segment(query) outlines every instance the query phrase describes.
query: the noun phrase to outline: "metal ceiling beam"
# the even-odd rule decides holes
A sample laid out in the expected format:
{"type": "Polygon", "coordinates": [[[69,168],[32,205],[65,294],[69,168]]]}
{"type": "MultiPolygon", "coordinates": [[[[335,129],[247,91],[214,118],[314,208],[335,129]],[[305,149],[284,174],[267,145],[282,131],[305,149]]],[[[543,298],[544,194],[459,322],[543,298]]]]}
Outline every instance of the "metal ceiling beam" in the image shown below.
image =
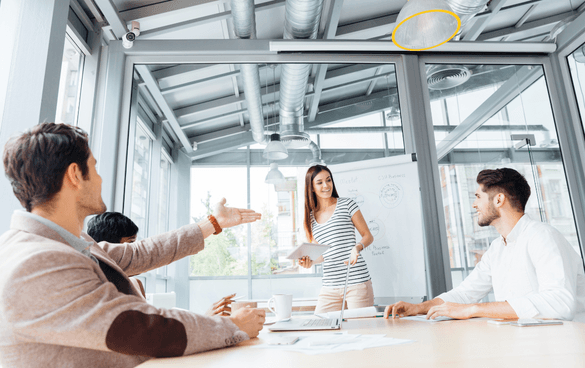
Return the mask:
{"type": "Polygon", "coordinates": [[[86,13],[80,5],[77,0],[70,0],[70,6],[71,8],[81,21],[84,25],[88,32],[93,32],[95,31],[95,27],[91,20],[89,18],[86,13]]]}
{"type": "Polygon", "coordinates": [[[242,93],[240,96],[230,96],[213,100],[207,102],[191,105],[177,109],[174,111],[177,117],[183,124],[187,122],[183,120],[186,120],[196,114],[206,111],[220,109],[224,109],[240,102],[245,102],[245,98],[242,93]]]}
{"type": "MultiPolygon", "coordinates": [[[[323,87],[328,67],[328,64],[318,64],[314,80],[314,95],[308,110],[308,121],[313,122],[317,113],[323,87]]],[[[327,24],[322,39],[334,39],[337,29],[343,4],[343,0],[332,0],[333,4],[329,8],[327,24]]]]}
{"type": "Polygon", "coordinates": [[[527,21],[534,11],[538,6],[538,4],[533,4],[524,14],[520,19],[515,25],[514,27],[517,28],[519,28],[527,21]]]}
{"type": "MultiPolygon", "coordinates": [[[[269,41],[269,51],[280,53],[289,52],[345,52],[349,51],[362,52],[379,52],[396,53],[404,54],[404,50],[401,49],[393,43],[388,41],[367,41],[339,40],[273,40],[269,41]]],[[[547,43],[505,42],[488,42],[466,41],[459,41],[455,42],[448,42],[434,49],[433,52],[437,53],[441,53],[445,52],[450,53],[500,53],[504,52],[527,53],[552,53],[557,49],[555,44],[547,43]]]]}
{"type": "Polygon", "coordinates": [[[224,138],[203,143],[198,146],[197,150],[189,152],[187,156],[194,160],[211,156],[224,152],[254,144],[256,143],[253,138],[251,131],[248,131],[243,133],[231,135],[224,138]]]}
{"type": "Polygon", "coordinates": [[[517,77],[510,79],[504,83],[454,130],[441,141],[437,145],[437,156],[439,160],[443,158],[461,142],[464,140],[485,122],[507,105],[526,89],[543,76],[543,69],[538,67],[524,66],[516,73],[517,77]]]}
{"type": "MultiPolygon", "coordinates": [[[[364,134],[375,133],[398,132],[402,132],[402,125],[396,126],[379,126],[357,127],[325,128],[317,128],[305,129],[305,132],[312,134],[364,134]]],[[[481,126],[476,130],[485,131],[526,131],[527,129],[531,131],[549,131],[544,125],[487,125],[485,126],[481,126]]],[[[456,129],[457,125],[434,125],[434,131],[450,132],[456,129]]]]}
{"type": "Polygon", "coordinates": [[[161,69],[155,71],[151,71],[151,73],[156,80],[161,84],[173,84],[173,80],[177,80],[177,82],[184,79],[187,75],[199,72],[203,69],[215,67],[218,65],[216,64],[181,64],[161,69]]]}
{"type": "Polygon", "coordinates": [[[158,105],[150,93],[148,89],[145,84],[141,83],[139,85],[139,90],[148,104],[152,111],[153,110],[159,117],[163,117],[164,115],[160,109],[158,105]]]}
{"type": "MultiPolygon", "coordinates": [[[[247,111],[246,107],[237,110],[226,113],[224,113],[201,120],[196,121],[181,125],[181,129],[188,129],[199,125],[217,121],[217,120],[241,114],[247,111]]],[[[334,91],[340,89],[350,87],[362,83],[375,80],[381,79],[396,73],[390,72],[384,74],[376,75],[361,79],[352,81],[331,87],[323,90],[323,92],[327,92],[334,91]]],[[[310,93],[306,93],[306,97],[310,97],[314,95],[314,91],[310,93]]]]}
{"type": "MultiPolygon", "coordinates": [[[[232,16],[231,11],[225,11],[199,18],[192,19],[185,21],[158,27],[156,28],[144,30],[141,34],[141,39],[148,39],[156,36],[160,36],[168,33],[188,29],[192,27],[220,21],[230,19],[232,16]]],[[[257,12],[274,8],[284,6],[286,0],[274,0],[268,2],[256,5],[254,10],[257,12]]]]}
{"type": "Polygon", "coordinates": [[[339,26],[335,37],[337,39],[368,39],[392,33],[399,13],[395,13],[387,15],[378,18],[370,19],[366,21],[357,22],[350,24],[339,26]]]}
{"type": "Polygon", "coordinates": [[[478,41],[499,40],[501,37],[508,36],[507,40],[516,40],[520,37],[524,37],[536,35],[543,33],[547,33],[560,21],[574,14],[574,12],[571,11],[559,14],[553,16],[527,22],[526,22],[519,27],[513,26],[492,31],[481,34],[477,39],[478,41]]]}
{"type": "MultiPolygon", "coordinates": [[[[324,112],[319,114],[314,122],[305,124],[305,129],[310,129],[319,126],[342,121],[372,113],[381,111],[388,108],[388,101],[384,101],[383,97],[388,93],[384,92],[352,99],[341,103],[332,103],[324,106],[324,112]],[[372,103],[367,105],[365,108],[358,104],[370,101],[372,98],[377,99],[372,103]]],[[[240,134],[233,134],[198,145],[198,149],[188,154],[192,160],[207,157],[256,143],[252,137],[252,133],[248,131],[240,134]]]]}
{"type": "Polygon", "coordinates": [[[128,30],[125,21],[121,17],[112,1],[113,0],[94,0],[105,17],[111,27],[113,32],[117,39],[120,39],[128,30]]]}
{"type": "MultiPolygon", "coordinates": [[[[335,39],[376,39],[387,36],[390,37],[396,24],[398,13],[393,13],[381,17],[339,26],[335,39]]],[[[503,7],[500,9],[500,13],[516,9],[520,7],[525,7],[540,3],[547,0],[533,0],[526,2],[503,7]]],[[[491,17],[492,11],[490,10],[477,14],[474,18],[477,22],[482,21],[487,18],[491,17]]]]}
{"type": "Polygon", "coordinates": [[[161,93],[166,94],[173,93],[185,89],[195,86],[195,85],[211,81],[218,79],[226,78],[230,78],[239,74],[239,70],[235,71],[232,71],[225,73],[220,74],[209,77],[196,80],[180,84],[170,87],[161,90],[161,93]]]}
{"type": "Polygon", "coordinates": [[[486,27],[496,16],[507,0],[490,0],[488,8],[491,12],[487,16],[477,19],[468,31],[463,38],[464,41],[472,41],[476,40],[479,35],[483,32],[486,27]]]}
{"type": "Polygon", "coordinates": [[[143,79],[149,91],[162,111],[168,122],[171,128],[177,136],[180,142],[183,146],[186,152],[189,153],[193,151],[191,144],[182,130],[173,111],[170,107],[159,89],[157,82],[151,74],[146,65],[135,65],[135,68],[143,79]]]}
{"type": "MultiPolygon", "coordinates": [[[[189,118],[200,113],[206,112],[206,110],[219,109],[224,109],[241,102],[245,102],[245,97],[241,93],[239,97],[231,96],[202,103],[188,106],[175,110],[175,114],[182,124],[193,122],[189,118]]],[[[369,65],[359,64],[333,70],[327,74],[332,78],[341,77],[376,68],[376,65],[369,65]]],[[[279,96],[280,85],[276,84],[273,91],[263,95],[262,100],[265,103],[269,103],[278,100],[279,96]]],[[[305,97],[311,97],[314,92],[308,92],[305,97]]],[[[332,91],[331,88],[325,91],[332,91]]]]}
{"type": "Polygon", "coordinates": [[[188,9],[211,3],[217,2],[217,0],[174,0],[170,1],[166,1],[158,2],[153,4],[143,5],[129,9],[120,9],[120,16],[127,22],[144,18],[151,18],[160,15],[170,16],[174,13],[187,11],[188,9]]]}

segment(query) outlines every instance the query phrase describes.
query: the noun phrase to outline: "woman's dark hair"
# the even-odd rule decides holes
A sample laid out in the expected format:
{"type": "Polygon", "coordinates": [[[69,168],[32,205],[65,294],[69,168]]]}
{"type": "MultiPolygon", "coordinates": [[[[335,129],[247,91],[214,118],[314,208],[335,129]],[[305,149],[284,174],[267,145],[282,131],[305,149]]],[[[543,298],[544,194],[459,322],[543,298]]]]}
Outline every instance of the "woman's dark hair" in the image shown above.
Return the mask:
{"type": "Polygon", "coordinates": [[[497,193],[502,193],[507,197],[510,202],[512,207],[519,211],[524,212],[526,204],[531,194],[531,189],[524,176],[514,169],[506,168],[500,168],[493,170],[487,169],[480,172],[477,177],[477,183],[483,186],[482,190],[489,194],[490,199],[494,197],[497,193]]]}
{"type": "Polygon", "coordinates": [[[339,198],[333,179],[333,176],[331,172],[327,167],[320,165],[316,165],[309,168],[305,177],[305,200],[304,223],[304,227],[308,241],[314,241],[311,226],[311,212],[318,210],[318,206],[317,197],[314,191],[313,184],[314,179],[321,171],[326,171],[330,174],[332,182],[332,198],[339,198]]]}
{"type": "Polygon", "coordinates": [[[10,182],[15,195],[25,209],[30,212],[36,206],[50,201],[61,189],[65,172],[71,163],[76,163],[79,167],[85,180],[87,180],[89,171],[87,164],[91,152],[89,147],[87,134],[81,129],[67,124],[41,123],[18,136],[11,138],[4,147],[3,160],[6,175],[10,182]]]}
{"type": "Polygon", "coordinates": [[[105,212],[92,218],[88,223],[87,233],[97,242],[106,241],[110,243],[120,243],[123,237],[131,237],[137,234],[139,229],[137,225],[129,218],[118,212],[105,212]]]}

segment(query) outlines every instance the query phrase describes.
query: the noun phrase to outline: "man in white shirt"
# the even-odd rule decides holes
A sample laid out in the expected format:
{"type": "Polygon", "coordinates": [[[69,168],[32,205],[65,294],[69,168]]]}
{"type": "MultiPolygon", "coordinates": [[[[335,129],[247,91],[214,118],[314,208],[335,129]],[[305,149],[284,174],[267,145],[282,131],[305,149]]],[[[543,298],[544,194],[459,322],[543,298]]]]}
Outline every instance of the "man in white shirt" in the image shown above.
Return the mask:
{"type": "Polygon", "coordinates": [[[386,307],[385,318],[392,314],[393,318],[425,313],[430,320],[440,316],[462,319],[477,317],[506,318],[555,318],[572,320],[576,314],[585,311],[585,279],[582,260],[558,230],[547,224],[531,220],[524,212],[530,193],[530,188],[524,177],[514,169],[503,168],[494,170],[483,170],[478,174],[476,196],[473,206],[478,211],[478,225],[483,226],[494,226],[501,236],[495,239],[473,271],[458,287],[431,300],[418,304],[399,302],[386,307]],[[477,303],[493,289],[496,302],[477,303]]]}

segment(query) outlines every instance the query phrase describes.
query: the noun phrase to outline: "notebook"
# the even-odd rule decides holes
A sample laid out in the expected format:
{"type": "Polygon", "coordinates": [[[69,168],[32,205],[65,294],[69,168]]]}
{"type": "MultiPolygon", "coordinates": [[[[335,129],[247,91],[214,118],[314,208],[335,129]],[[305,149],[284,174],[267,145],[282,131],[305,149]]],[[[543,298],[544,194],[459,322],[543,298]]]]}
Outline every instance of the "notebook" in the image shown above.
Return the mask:
{"type": "Polygon", "coordinates": [[[352,265],[348,262],[345,281],[342,305],[339,318],[328,319],[324,318],[306,319],[292,319],[288,321],[277,323],[269,327],[269,331],[297,331],[320,330],[337,330],[341,329],[345,304],[348,283],[349,275],[349,270],[352,265]]]}

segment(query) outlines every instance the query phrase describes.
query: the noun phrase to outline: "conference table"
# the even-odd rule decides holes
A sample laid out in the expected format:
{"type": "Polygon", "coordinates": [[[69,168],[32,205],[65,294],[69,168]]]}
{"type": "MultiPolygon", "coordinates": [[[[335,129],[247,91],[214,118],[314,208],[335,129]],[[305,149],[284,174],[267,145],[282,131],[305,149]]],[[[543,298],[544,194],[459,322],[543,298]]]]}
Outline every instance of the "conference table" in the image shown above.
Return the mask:
{"type": "MultiPolygon", "coordinates": [[[[518,327],[507,325],[496,325],[487,323],[487,319],[455,320],[430,323],[410,320],[388,320],[381,318],[362,318],[343,322],[342,330],[352,334],[384,334],[388,337],[413,340],[413,343],[374,348],[340,353],[315,355],[271,349],[252,349],[252,345],[263,344],[276,334],[264,328],[258,338],[252,339],[236,346],[183,357],[153,359],[140,365],[141,368],[174,367],[284,368],[340,367],[426,367],[552,367],[585,367],[585,323],[566,322],[562,325],[553,325],[529,327],[518,327]]],[[[302,334],[323,332],[297,332],[302,334]]]]}

